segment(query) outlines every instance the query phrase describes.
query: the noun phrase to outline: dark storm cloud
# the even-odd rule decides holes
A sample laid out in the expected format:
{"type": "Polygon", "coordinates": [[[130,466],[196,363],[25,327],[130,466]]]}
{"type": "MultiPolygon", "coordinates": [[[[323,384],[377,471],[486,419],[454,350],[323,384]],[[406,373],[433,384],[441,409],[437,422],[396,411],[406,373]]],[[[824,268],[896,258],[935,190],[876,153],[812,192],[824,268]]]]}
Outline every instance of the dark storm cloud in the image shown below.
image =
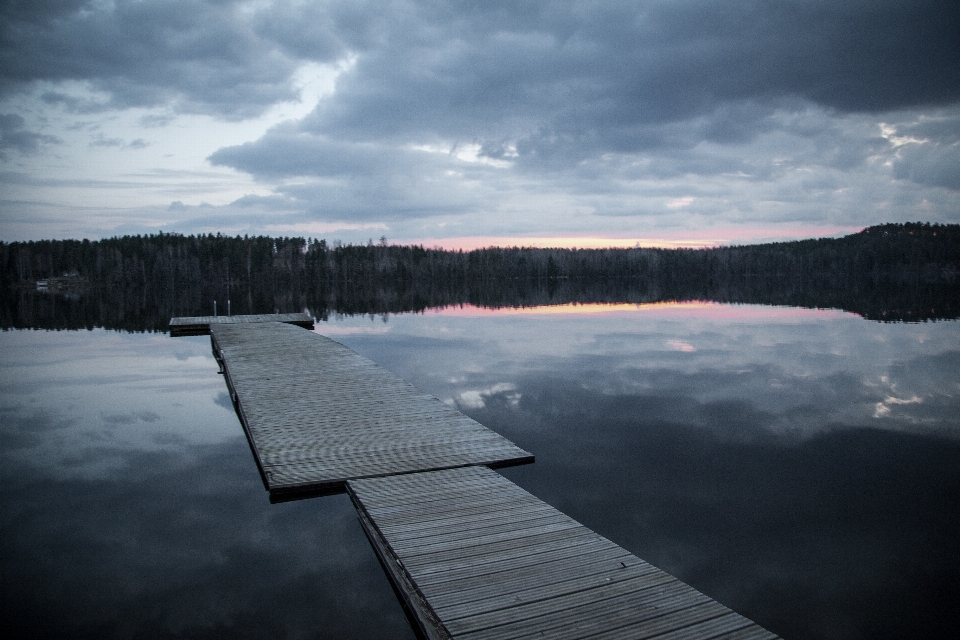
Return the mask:
{"type": "Polygon", "coordinates": [[[320,128],[344,127],[361,137],[424,129],[435,133],[493,135],[515,129],[528,133],[532,122],[589,139],[601,124],[611,141],[638,124],[683,119],[729,101],[799,97],[843,111],[871,111],[954,102],[960,95],[960,7],[949,1],[884,2],[748,1],[608,3],[496,2],[291,3],[278,1],[268,6],[231,1],[176,0],[169,2],[30,2],[14,0],[3,7],[2,77],[8,88],[34,80],[82,80],[110,93],[110,106],[153,105],[180,99],[217,114],[239,116],[293,95],[288,78],[300,60],[331,62],[351,53],[359,55],[356,71],[343,80],[340,97],[318,115],[320,128]]]}
{"type": "Polygon", "coordinates": [[[956,42],[960,10],[946,2],[895,3],[743,2],[717,1],[585,5],[581,3],[505,4],[486,3],[473,11],[423,7],[397,17],[397,28],[385,34],[383,44],[359,59],[357,70],[341,83],[339,98],[318,114],[317,126],[345,127],[359,136],[381,136],[417,127],[446,135],[463,133],[465,122],[478,133],[543,122],[547,114],[549,128],[588,140],[593,136],[607,136],[610,143],[638,125],[685,119],[727,102],[798,97],[844,111],[873,111],[956,100],[960,93],[960,54],[956,42]]]}
{"type": "Polygon", "coordinates": [[[49,92],[45,99],[63,103],[81,111],[178,103],[184,110],[208,112],[231,118],[255,115],[274,102],[296,96],[288,80],[298,63],[281,52],[278,44],[257,34],[254,27],[234,2],[204,2],[200,0],[176,0],[168,2],[30,2],[14,0],[3,5],[0,47],[0,77],[7,93],[35,80],[89,82],[93,89],[107,92],[109,99],[105,102],[74,100],[58,92],[49,92]]]}
{"type": "MultiPolygon", "coordinates": [[[[480,144],[482,156],[501,160],[509,150],[520,168],[566,168],[603,153],[691,149],[703,140],[723,145],[744,144],[785,124],[771,120],[777,112],[801,112],[813,103],[834,112],[873,112],[955,102],[960,96],[960,53],[954,33],[960,32],[960,9],[950,2],[714,2],[580,3],[392,3],[366,22],[347,12],[318,14],[316,4],[294,10],[286,5],[261,32],[276,37],[291,54],[311,56],[297,24],[339,33],[345,49],[357,54],[355,65],[338,80],[337,91],[300,124],[303,131],[333,139],[387,143],[454,141],[480,144]]],[[[285,172],[303,141],[272,136],[259,147],[248,147],[215,156],[214,160],[264,177],[285,172]]],[[[855,163],[867,155],[867,149],[842,149],[833,159],[855,163]]]]}

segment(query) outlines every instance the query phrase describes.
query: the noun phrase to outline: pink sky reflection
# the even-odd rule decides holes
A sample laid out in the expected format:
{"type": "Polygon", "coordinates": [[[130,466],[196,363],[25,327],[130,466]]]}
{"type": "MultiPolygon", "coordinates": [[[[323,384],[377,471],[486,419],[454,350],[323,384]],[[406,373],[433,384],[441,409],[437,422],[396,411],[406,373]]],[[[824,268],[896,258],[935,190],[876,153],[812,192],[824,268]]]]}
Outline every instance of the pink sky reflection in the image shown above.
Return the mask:
{"type": "Polygon", "coordinates": [[[568,304],[519,308],[507,308],[493,309],[468,305],[426,310],[427,314],[461,317],[477,317],[498,315],[533,316],[614,315],[629,315],[641,313],[647,315],[679,316],[741,321],[817,321],[834,318],[844,318],[856,315],[835,309],[814,309],[760,305],[719,303],[710,301],[684,301],[680,302],[661,302],[642,304],[603,304],[599,303],[579,304],[574,303],[568,304]]]}

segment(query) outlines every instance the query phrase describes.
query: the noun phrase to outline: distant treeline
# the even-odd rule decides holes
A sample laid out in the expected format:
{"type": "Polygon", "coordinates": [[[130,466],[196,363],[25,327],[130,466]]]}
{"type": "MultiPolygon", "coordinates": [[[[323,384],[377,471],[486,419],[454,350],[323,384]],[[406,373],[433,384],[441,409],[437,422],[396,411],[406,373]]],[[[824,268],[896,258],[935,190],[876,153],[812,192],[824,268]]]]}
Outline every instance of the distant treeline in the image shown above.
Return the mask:
{"type": "Polygon", "coordinates": [[[491,248],[465,252],[386,244],[342,245],[314,239],[164,234],[114,238],[98,241],[70,240],[0,243],[1,327],[75,328],[99,326],[132,330],[165,330],[170,316],[212,314],[214,299],[225,314],[229,299],[233,314],[307,310],[320,319],[333,314],[387,314],[468,303],[488,307],[513,307],[576,302],[642,303],[669,300],[708,300],[846,309],[876,320],[914,321],[960,317],[960,225],[910,223],[879,225],[842,238],[701,249],[569,249],[491,248]]]}

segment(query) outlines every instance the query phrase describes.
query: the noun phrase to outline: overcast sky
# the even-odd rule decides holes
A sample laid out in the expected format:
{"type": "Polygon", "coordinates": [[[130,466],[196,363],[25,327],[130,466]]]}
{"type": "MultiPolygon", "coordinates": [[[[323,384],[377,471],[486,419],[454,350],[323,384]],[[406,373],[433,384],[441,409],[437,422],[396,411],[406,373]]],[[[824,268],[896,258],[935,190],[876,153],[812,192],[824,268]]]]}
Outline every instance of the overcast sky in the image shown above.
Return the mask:
{"type": "Polygon", "coordinates": [[[903,221],[960,222],[960,4],[954,0],[668,0],[609,1],[435,0],[0,0],[0,240],[91,237],[162,231],[300,235],[363,243],[369,238],[447,246],[506,244],[568,245],[741,242],[840,234],[878,223],[903,221]]]}

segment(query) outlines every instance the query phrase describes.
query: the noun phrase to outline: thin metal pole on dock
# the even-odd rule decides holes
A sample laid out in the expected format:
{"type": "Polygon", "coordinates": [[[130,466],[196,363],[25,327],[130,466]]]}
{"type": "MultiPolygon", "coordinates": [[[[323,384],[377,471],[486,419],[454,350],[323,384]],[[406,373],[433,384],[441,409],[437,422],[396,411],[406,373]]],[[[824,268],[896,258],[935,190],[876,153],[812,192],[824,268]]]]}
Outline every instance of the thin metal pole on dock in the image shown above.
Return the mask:
{"type": "Polygon", "coordinates": [[[217,314],[217,303],[215,299],[213,302],[214,311],[214,315],[216,318],[217,314]]]}
{"type": "Polygon", "coordinates": [[[228,316],[231,316],[231,302],[229,298],[228,301],[228,316]]]}

